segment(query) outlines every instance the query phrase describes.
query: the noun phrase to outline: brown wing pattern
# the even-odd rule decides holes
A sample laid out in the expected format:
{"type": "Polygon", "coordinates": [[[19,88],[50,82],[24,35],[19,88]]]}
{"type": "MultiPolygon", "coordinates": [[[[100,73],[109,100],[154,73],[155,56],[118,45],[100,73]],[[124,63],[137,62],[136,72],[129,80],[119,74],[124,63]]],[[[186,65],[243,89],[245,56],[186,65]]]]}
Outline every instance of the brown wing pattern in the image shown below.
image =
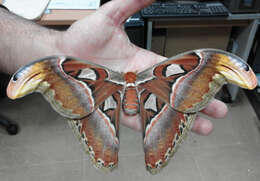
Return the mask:
{"type": "MultiPolygon", "coordinates": [[[[173,90],[174,88],[178,83],[178,82],[181,78],[188,77],[191,75],[192,71],[198,67],[200,63],[200,60],[198,56],[194,53],[192,54],[184,55],[180,57],[169,59],[158,65],[152,68],[138,74],[138,79],[137,79],[139,87],[144,88],[153,93],[167,104],[171,105],[171,99],[175,93],[173,90]]],[[[174,105],[171,106],[175,109],[178,110],[178,109],[179,108],[174,105]]],[[[180,98],[182,98],[181,95],[180,98]]]]}
{"type": "Polygon", "coordinates": [[[118,90],[122,90],[123,80],[120,80],[121,76],[121,75],[111,71],[110,72],[106,69],[100,67],[96,65],[86,64],[79,61],[69,59],[65,61],[64,61],[62,65],[64,72],[72,77],[76,80],[79,81],[84,82],[91,91],[91,95],[95,101],[95,105],[99,105],[104,102],[104,100],[118,90]],[[111,74],[117,74],[117,78],[113,77],[113,82],[111,82],[111,74]]]}
{"type": "Polygon", "coordinates": [[[144,148],[145,154],[145,160],[147,169],[153,174],[157,173],[162,167],[166,165],[169,159],[177,149],[179,145],[184,138],[188,131],[192,122],[196,116],[195,114],[185,114],[174,110],[169,106],[159,99],[152,93],[144,89],[140,96],[140,109],[142,121],[143,129],[144,148]]]}
{"type": "Polygon", "coordinates": [[[251,68],[238,57],[232,54],[220,50],[208,49],[191,51],[169,59],[146,70],[137,75],[137,84],[140,91],[140,111],[143,123],[144,146],[145,154],[145,158],[147,169],[152,173],[157,173],[162,166],[166,165],[169,158],[176,150],[179,144],[188,131],[188,127],[195,118],[197,112],[205,107],[209,101],[226,82],[233,83],[244,88],[253,89],[257,84],[256,78],[251,68]]]}
{"type": "MultiPolygon", "coordinates": [[[[148,69],[138,74],[136,81],[130,82],[132,87],[138,91],[143,130],[145,157],[147,169],[152,173],[157,173],[168,161],[171,155],[176,151],[178,146],[183,139],[187,132],[198,111],[204,108],[210,100],[221,87],[224,83],[232,83],[244,88],[253,89],[257,84],[256,77],[251,68],[238,57],[230,53],[214,49],[200,49],[187,52],[171,58],[148,69]]],[[[117,164],[118,160],[119,138],[119,118],[121,106],[121,94],[126,85],[124,78],[121,74],[95,64],[75,58],[62,56],[45,57],[19,69],[13,76],[9,84],[7,91],[8,96],[13,99],[22,97],[33,92],[40,92],[49,102],[55,110],[63,116],[69,119],[70,124],[91,156],[92,160],[97,167],[109,170],[113,169],[117,164]]],[[[133,95],[129,93],[128,100],[133,95]]]]}
{"type": "Polygon", "coordinates": [[[107,170],[111,170],[117,166],[118,161],[119,139],[119,118],[120,114],[121,102],[120,93],[116,92],[111,96],[106,99],[103,104],[100,105],[99,108],[86,117],[80,120],[69,120],[69,124],[74,130],[74,131],[79,138],[85,149],[90,155],[92,161],[97,168],[101,168],[107,170]]]}
{"type": "Polygon", "coordinates": [[[175,110],[187,113],[197,112],[204,108],[222,86],[224,83],[232,83],[247,89],[253,89],[256,85],[256,78],[250,67],[240,58],[234,55],[224,51],[213,49],[200,49],[185,53],[169,59],[139,74],[137,79],[139,87],[147,89],[168,104],[175,110]]]}
{"type": "Polygon", "coordinates": [[[34,62],[18,70],[13,76],[9,84],[7,91],[9,97],[14,99],[17,98],[22,97],[33,92],[38,92],[42,93],[56,111],[65,117],[71,119],[78,119],[83,117],[94,111],[97,107],[105,101],[105,99],[117,91],[122,89],[122,82],[120,79],[120,74],[107,70],[103,67],[86,62],[81,61],[77,59],[66,57],[48,57],[34,62]],[[114,82],[108,81],[112,78],[114,82]]]}

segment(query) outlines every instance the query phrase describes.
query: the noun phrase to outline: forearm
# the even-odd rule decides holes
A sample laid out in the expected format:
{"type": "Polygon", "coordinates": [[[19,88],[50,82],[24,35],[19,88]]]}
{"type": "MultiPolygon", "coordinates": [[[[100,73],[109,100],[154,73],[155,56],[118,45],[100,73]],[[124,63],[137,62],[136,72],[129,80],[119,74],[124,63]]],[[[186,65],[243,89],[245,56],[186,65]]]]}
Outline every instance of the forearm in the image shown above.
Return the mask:
{"type": "Polygon", "coordinates": [[[54,30],[48,29],[44,27],[40,26],[33,22],[29,21],[17,16],[10,13],[4,9],[0,8],[0,72],[14,73],[19,67],[28,63],[34,60],[45,56],[62,53],[58,47],[58,42],[62,33],[54,30]]]}

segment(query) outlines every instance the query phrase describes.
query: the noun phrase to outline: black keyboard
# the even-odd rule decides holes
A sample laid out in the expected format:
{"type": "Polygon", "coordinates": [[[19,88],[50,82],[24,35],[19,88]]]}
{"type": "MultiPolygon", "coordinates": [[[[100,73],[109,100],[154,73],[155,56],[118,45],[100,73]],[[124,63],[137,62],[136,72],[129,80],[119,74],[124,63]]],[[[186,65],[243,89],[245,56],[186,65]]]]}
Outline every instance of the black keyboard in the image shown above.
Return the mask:
{"type": "Polygon", "coordinates": [[[184,3],[164,2],[156,2],[149,6],[150,7],[144,8],[141,12],[142,16],[145,18],[150,18],[171,17],[197,17],[218,16],[226,16],[230,15],[228,10],[222,3],[218,2],[203,2],[195,3],[197,2],[188,3],[184,3]]]}

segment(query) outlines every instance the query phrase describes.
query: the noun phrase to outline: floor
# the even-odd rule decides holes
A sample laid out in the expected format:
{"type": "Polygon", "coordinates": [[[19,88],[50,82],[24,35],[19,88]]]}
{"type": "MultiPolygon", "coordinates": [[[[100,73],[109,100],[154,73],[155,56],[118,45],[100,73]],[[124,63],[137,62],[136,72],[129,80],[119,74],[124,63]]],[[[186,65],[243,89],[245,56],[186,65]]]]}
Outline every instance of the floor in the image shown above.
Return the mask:
{"type": "Polygon", "coordinates": [[[260,177],[260,134],[257,125],[258,120],[245,95],[241,91],[235,104],[228,105],[230,110],[228,115],[225,119],[213,120],[215,130],[211,135],[206,137],[200,136],[190,133],[188,137],[168,165],[158,175],[152,176],[145,170],[141,134],[122,126],[120,135],[121,141],[119,157],[120,160],[118,169],[110,173],[104,173],[92,167],[88,156],[83,150],[67,124],[66,120],[53,111],[44,99],[36,94],[28,96],[19,100],[11,101],[7,99],[1,100],[0,109],[0,113],[19,123],[21,129],[19,134],[15,136],[8,136],[4,130],[0,129],[0,181],[35,181],[85,181],[89,180],[94,181],[113,181],[121,179],[125,181],[132,180],[153,181],[163,180],[186,181],[258,181],[260,177]]]}

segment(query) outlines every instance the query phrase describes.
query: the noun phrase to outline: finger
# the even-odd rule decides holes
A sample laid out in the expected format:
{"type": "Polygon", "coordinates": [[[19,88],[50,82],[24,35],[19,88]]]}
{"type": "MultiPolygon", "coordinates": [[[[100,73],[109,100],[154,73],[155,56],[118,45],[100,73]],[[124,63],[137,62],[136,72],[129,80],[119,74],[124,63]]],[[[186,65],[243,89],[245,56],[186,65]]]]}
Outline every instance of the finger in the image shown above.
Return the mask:
{"type": "MultiPolygon", "coordinates": [[[[213,125],[211,121],[209,120],[198,116],[194,121],[193,125],[191,130],[197,134],[205,136],[209,135],[213,130],[213,125]]],[[[127,116],[122,116],[122,124],[127,127],[131,128],[137,131],[141,131],[142,130],[142,126],[139,117],[135,116],[131,117],[127,116]]]]}
{"type": "Polygon", "coordinates": [[[127,116],[123,113],[121,113],[121,123],[125,126],[133,129],[137,131],[141,131],[142,129],[142,127],[139,115],[131,116],[127,116]]]}
{"type": "Polygon", "coordinates": [[[114,0],[105,4],[99,8],[99,12],[101,12],[110,18],[116,25],[120,25],[124,23],[128,17],[129,17],[138,11],[147,6],[151,4],[154,0],[114,0]]]}
{"type": "Polygon", "coordinates": [[[211,121],[207,119],[203,118],[199,116],[195,119],[195,121],[194,122],[191,130],[196,133],[200,135],[206,136],[210,134],[213,130],[213,125],[211,121]]]}
{"type": "Polygon", "coordinates": [[[228,109],[225,103],[223,103],[223,102],[216,99],[213,99],[208,105],[208,106],[201,111],[203,113],[211,117],[216,118],[221,118],[225,117],[228,111],[228,109]]]}

